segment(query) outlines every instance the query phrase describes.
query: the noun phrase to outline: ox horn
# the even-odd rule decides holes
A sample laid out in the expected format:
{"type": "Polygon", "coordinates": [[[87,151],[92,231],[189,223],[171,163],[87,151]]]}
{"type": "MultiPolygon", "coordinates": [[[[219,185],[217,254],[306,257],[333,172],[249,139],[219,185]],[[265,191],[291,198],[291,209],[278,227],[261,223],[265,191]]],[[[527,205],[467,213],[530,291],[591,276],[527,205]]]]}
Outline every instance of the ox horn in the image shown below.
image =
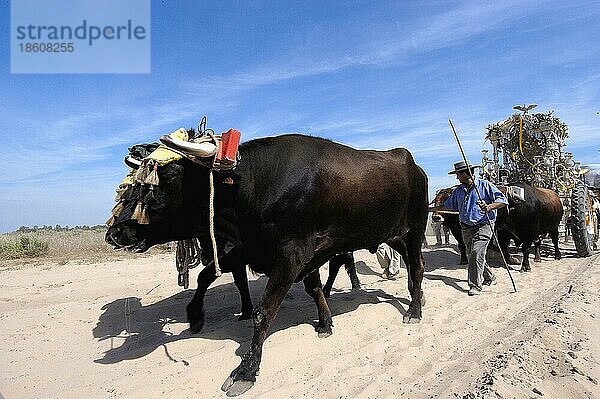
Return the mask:
{"type": "Polygon", "coordinates": [[[141,165],[141,160],[139,160],[129,155],[130,156],[125,157],[124,160],[125,164],[131,168],[134,169],[138,169],[141,165]]]}
{"type": "Polygon", "coordinates": [[[205,141],[197,143],[184,141],[170,136],[171,135],[164,135],[160,137],[160,141],[168,147],[178,151],[198,157],[204,157],[202,158],[210,157],[216,154],[218,149],[217,145],[209,141],[205,141]]]}

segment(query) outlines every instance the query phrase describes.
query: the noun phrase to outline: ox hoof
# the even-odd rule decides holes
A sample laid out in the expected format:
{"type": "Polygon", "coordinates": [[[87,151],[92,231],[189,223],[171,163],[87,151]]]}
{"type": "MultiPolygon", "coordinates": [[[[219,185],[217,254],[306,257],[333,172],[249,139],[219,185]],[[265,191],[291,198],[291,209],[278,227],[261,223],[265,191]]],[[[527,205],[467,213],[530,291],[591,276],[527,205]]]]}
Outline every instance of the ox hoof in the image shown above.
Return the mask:
{"type": "Polygon", "coordinates": [[[403,317],[403,323],[406,324],[416,324],[420,323],[421,319],[422,318],[418,317],[412,316],[408,314],[403,317]]]}
{"type": "Polygon", "coordinates": [[[333,324],[327,326],[319,324],[315,326],[315,330],[318,334],[319,339],[320,338],[326,338],[332,335],[333,333],[332,328],[333,324]]]}
{"type": "Polygon", "coordinates": [[[228,397],[233,397],[238,396],[244,393],[249,390],[253,386],[254,382],[250,381],[242,380],[234,381],[233,377],[228,377],[221,387],[222,391],[224,391],[228,397]]]}
{"type": "Polygon", "coordinates": [[[238,317],[238,321],[247,320],[251,319],[252,317],[252,312],[248,313],[243,313],[238,317]]]}
{"type": "Polygon", "coordinates": [[[190,329],[192,333],[197,333],[201,331],[203,327],[204,323],[204,317],[201,317],[203,318],[199,321],[193,324],[190,324],[190,329]]]}
{"type": "Polygon", "coordinates": [[[507,259],[507,263],[510,265],[517,265],[521,263],[519,259],[513,256],[509,256],[507,259]]]}
{"type": "Polygon", "coordinates": [[[187,314],[187,318],[190,326],[191,333],[197,333],[202,330],[205,320],[205,313],[200,304],[199,308],[191,302],[186,307],[187,314]]]}
{"type": "Polygon", "coordinates": [[[541,263],[541,258],[534,258],[534,260],[533,261],[537,263],[541,263]]]}
{"type": "Polygon", "coordinates": [[[531,268],[529,267],[522,267],[520,270],[520,272],[530,272],[531,270],[531,268]]]}
{"type": "Polygon", "coordinates": [[[205,320],[205,314],[204,312],[200,313],[199,317],[188,312],[188,320],[190,324],[190,329],[192,333],[197,333],[201,331],[203,327],[205,320]]]}

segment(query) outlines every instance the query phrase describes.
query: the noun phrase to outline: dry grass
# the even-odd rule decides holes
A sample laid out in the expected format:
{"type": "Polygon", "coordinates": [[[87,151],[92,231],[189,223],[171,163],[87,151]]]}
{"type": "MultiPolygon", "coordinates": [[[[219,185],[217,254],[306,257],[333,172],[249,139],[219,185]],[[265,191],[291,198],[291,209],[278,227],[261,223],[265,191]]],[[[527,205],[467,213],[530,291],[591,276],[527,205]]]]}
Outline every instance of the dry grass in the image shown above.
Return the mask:
{"type": "MultiPolygon", "coordinates": [[[[70,261],[98,261],[112,259],[122,259],[141,255],[120,251],[116,251],[103,240],[106,232],[106,227],[98,226],[91,228],[52,229],[30,229],[0,234],[0,258],[1,266],[8,267],[19,267],[25,264],[33,264],[50,261],[63,265],[70,261]],[[24,243],[30,246],[22,245],[24,243]]],[[[159,246],[150,250],[149,252],[165,251],[164,247],[159,246]]]]}

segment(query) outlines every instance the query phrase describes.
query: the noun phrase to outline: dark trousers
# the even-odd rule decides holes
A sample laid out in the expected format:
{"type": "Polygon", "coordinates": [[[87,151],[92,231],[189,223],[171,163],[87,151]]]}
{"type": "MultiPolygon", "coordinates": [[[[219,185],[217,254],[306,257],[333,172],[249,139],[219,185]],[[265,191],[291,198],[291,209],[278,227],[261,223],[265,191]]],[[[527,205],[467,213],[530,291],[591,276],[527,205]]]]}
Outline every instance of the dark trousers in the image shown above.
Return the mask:
{"type": "Polygon", "coordinates": [[[492,237],[492,227],[488,224],[484,224],[470,227],[465,227],[463,224],[462,234],[466,249],[468,260],[468,279],[469,287],[481,289],[484,280],[491,280],[493,274],[486,262],[486,254],[488,245],[492,237]]]}

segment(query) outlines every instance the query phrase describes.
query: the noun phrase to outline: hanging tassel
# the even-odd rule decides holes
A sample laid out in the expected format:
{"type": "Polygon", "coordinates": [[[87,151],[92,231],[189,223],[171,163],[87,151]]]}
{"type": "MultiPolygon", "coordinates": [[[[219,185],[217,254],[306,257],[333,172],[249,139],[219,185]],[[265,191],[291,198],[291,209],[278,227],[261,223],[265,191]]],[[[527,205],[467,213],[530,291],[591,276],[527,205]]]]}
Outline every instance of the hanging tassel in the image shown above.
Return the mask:
{"type": "Polygon", "coordinates": [[[115,216],[111,216],[107,221],[105,224],[110,227],[111,226],[113,225],[115,220],[115,216]]]}
{"type": "Polygon", "coordinates": [[[138,219],[138,223],[144,225],[150,224],[149,218],[147,210],[148,207],[147,206],[143,206],[142,209],[140,216],[138,219]]]}
{"type": "Polygon", "coordinates": [[[138,183],[137,186],[138,189],[133,197],[134,197],[135,200],[139,201],[143,200],[143,199],[145,195],[145,185],[142,181],[142,183],[138,183]]]}
{"type": "Polygon", "coordinates": [[[143,202],[139,201],[138,202],[131,217],[132,220],[136,220],[139,221],[142,215],[142,203],[143,202]]]}
{"type": "Polygon", "coordinates": [[[135,183],[130,186],[130,187],[124,194],[124,198],[127,200],[135,200],[134,195],[138,186],[138,183],[135,183]]]}
{"type": "MultiPolygon", "coordinates": [[[[148,174],[144,181],[144,183],[149,185],[152,186],[158,186],[159,184],[159,180],[157,172],[158,163],[154,162],[152,167],[152,171],[148,174]]],[[[150,169],[150,164],[149,167],[150,169]]]]}
{"type": "Polygon", "coordinates": [[[134,177],[135,182],[143,183],[149,173],[148,166],[147,162],[143,162],[138,169],[134,177]]]}
{"type": "Polygon", "coordinates": [[[124,186],[119,186],[119,187],[116,191],[115,202],[119,202],[125,195],[125,194],[130,186],[131,185],[122,185],[124,186]]]}
{"type": "Polygon", "coordinates": [[[124,205],[122,201],[120,201],[113,207],[112,212],[112,213],[114,217],[118,217],[122,211],[124,207],[124,205]]]}
{"type": "Polygon", "coordinates": [[[150,186],[148,192],[144,197],[142,201],[145,205],[148,205],[154,202],[155,201],[154,194],[153,186],[150,186]]]}

